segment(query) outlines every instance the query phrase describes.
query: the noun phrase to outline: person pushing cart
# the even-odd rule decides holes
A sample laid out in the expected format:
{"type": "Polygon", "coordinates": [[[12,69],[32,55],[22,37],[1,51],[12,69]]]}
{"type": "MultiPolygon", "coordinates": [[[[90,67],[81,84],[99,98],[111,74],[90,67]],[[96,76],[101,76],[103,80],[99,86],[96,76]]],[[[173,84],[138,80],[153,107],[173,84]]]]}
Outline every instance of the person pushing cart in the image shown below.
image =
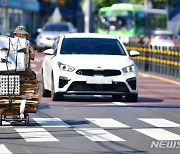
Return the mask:
{"type": "Polygon", "coordinates": [[[39,101],[39,87],[40,81],[36,77],[35,72],[31,70],[31,60],[34,60],[35,56],[33,45],[30,41],[26,39],[29,34],[24,26],[17,26],[14,32],[14,37],[3,37],[5,36],[0,37],[0,125],[3,125],[3,121],[9,122],[14,121],[21,121],[25,122],[25,125],[29,125],[29,113],[36,113],[38,107],[39,101]]]}

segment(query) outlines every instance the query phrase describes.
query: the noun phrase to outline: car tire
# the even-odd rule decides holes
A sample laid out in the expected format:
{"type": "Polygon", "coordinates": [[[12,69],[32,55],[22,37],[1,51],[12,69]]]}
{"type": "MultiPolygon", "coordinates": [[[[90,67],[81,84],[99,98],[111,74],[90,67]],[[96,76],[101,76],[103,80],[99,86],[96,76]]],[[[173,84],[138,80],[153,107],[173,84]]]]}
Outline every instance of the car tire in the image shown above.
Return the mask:
{"type": "Polygon", "coordinates": [[[138,94],[129,94],[125,96],[126,98],[126,102],[137,102],[138,98],[138,94]]]}
{"type": "Polygon", "coordinates": [[[51,97],[51,91],[45,89],[44,86],[44,81],[43,76],[42,74],[42,78],[41,87],[42,97],[51,97]]]}
{"type": "Polygon", "coordinates": [[[58,101],[62,99],[63,95],[58,93],[55,93],[54,88],[54,80],[52,76],[52,84],[51,95],[52,101],[58,101]]]}
{"type": "Polygon", "coordinates": [[[122,95],[112,95],[112,99],[116,101],[119,101],[122,97],[122,95]]]}

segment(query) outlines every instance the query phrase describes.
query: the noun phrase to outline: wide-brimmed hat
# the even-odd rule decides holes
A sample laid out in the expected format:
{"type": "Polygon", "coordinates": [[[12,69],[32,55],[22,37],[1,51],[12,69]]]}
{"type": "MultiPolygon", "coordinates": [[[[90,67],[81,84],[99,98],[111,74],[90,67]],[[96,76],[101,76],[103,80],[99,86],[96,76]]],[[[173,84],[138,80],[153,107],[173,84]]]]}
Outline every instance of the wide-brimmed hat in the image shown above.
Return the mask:
{"type": "Polygon", "coordinates": [[[29,35],[29,33],[28,33],[26,28],[23,26],[17,26],[14,32],[12,33],[17,34],[22,34],[29,35]]]}

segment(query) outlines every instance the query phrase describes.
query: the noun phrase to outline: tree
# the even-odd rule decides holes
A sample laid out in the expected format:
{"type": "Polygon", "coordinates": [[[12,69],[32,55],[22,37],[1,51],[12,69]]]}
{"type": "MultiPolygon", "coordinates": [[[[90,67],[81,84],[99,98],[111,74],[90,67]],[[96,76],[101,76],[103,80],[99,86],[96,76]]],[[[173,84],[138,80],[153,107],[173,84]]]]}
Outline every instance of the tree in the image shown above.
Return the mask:
{"type": "Polygon", "coordinates": [[[92,0],[92,1],[96,6],[95,14],[96,13],[97,13],[100,8],[102,7],[106,7],[111,6],[111,5],[119,2],[119,0],[92,0]]]}
{"type": "Polygon", "coordinates": [[[124,0],[125,3],[136,4],[144,4],[144,0],[124,0]]]}

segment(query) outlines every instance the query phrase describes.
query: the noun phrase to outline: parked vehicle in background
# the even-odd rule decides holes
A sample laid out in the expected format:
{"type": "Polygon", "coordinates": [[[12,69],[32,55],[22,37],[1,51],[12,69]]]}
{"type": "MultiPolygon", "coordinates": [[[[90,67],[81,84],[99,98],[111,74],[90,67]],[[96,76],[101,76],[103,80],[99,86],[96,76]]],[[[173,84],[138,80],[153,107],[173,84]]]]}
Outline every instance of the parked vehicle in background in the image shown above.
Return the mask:
{"type": "Polygon", "coordinates": [[[117,98],[119,99],[123,96],[125,96],[127,102],[128,101],[136,102],[138,98],[138,69],[133,61],[129,56],[138,56],[139,52],[135,51],[131,51],[128,53],[126,49],[119,39],[115,36],[89,33],[75,33],[73,34],[61,34],[56,40],[52,48],[44,51],[46,55],[43,61],[42,66],[42,92],[43,96],[51,96],[53,100],[57,100],[63,97],[63,95],[70,94],[83,94],[90,95],[88,94],[105,95],[112,95],[113,98],[117,98]]]}
{"type": "Polygon", "coordinates": [[[63,22],[59,23],[49,23],[45,24],[43,28],[42,29],[38,29],[39,34],[36,39],[37,50],[40,51],[42,51],[44,49],[50,48],[53,44],[56,38],[61,34],[68,33],[72,33],[76,32],[76,30],[72,24],[70,23],[63,22]]]}
{"type": "Polygon", "coordinates": [[[153,31],[151,36],[149,40],[149,44],[153,46],[165,46],[169,47],[172,46],[172,47],[177,45],[178,43],[178,41],[176,37],[173,33],[172,31],[166,30],[155,30],[157,31],[153,31]]]}

